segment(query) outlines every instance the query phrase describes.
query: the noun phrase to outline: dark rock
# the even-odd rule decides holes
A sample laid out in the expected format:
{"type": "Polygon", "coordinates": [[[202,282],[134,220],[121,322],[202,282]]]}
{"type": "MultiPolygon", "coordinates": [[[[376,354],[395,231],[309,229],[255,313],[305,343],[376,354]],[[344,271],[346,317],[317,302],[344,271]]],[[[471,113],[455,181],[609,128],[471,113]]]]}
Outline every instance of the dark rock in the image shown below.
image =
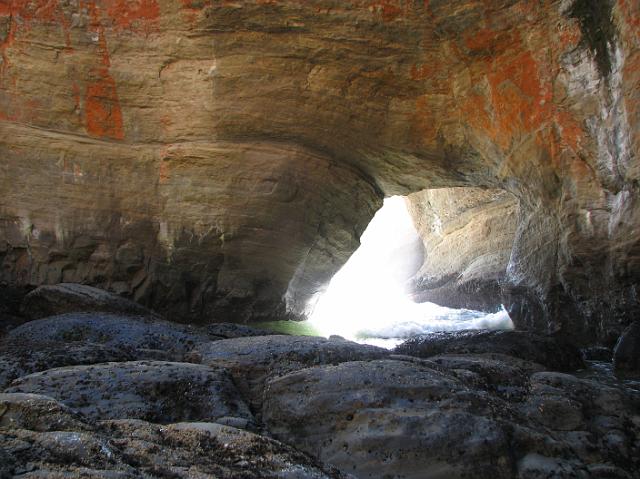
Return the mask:
{"type": "Polygon", "coordinates": [[[640,321],[636,321],[626,328],[620,337],[614,349],[613,359],[615,370],[619,372],[634,373],[640,373],[640,321]]]}
{"type": "Polygon", "coordinates": [[[10,332],[5,339],[5,344],[14,342],[33,349],[53,341],[58,342],[72,343],[76,342],[101,344],[105,346],[126,347],[137,349],[153,349],[180,355],[190,350],[198,342],[209,341],[209,337],[192,327],[143,316],[128,316],[106,313],[69,313],[28,322],[10,332]]]}
{"type": "Polygon", "coordinates": [[[223,370],[195,364],[154,361],[121,362],[84,366],[75,366],[53,369],[23,377],[15,381],[4,391],[10,393],[31,393],[49,395],[93,420],[104,419],[137,418],[162,423],[199,420],[206,421],[226,420],[230,418],[242,418],[253,424],[253,417],[237,391],[228,373],[223,370]]]}
{"type": "MultiPolygon", "coordinates": [[[[261,478],[282,479],[349,479],[347,475],[275,440],[223,425],[210,423],[180,423],[162,426],[139,420],[109,420],[97,424],[83,423],[61,430],[39,430],[22,423],[20,427],[0,429],[0,477],[15,477],[54,479],[78,479],[82,478],[101,479],[161,479],[172,478],[195,479],[257,479],[261,478]]],[[[61,405],[50,399],[53,408],[64,409],[61,405]]],[[[29,401],[23,401],[22,409],[30,407],[29,401]]]]}
{"type": "Polygon", "coordinates": [[[86,430],[90,429],[84,422],[84,418],[63,404],[50,397],[36,394],[14,393],[0,393],[0,427],[6,428],[28,429],[36,431],[86,430]]]}
{"type": "Polygon", "coordinates": [[[226,339],[242,337],[262,336],[273,335],[281,335],[284,333],[277,333],[269,330],[257,328],[239,324],[231,323],[214,323],[206,326],[205,328],[208,335],[213,339],[226,339]]]}
{"type": "Polygon", "coordinates": [[[65,366],[86,365],[107,362],[120,362],[144,359],[171,360],[172,354],[157,350],[140,350],[127,346],[106,346],[101,344],[76,342],[78,343],[53,342],[48,344],[40,344],[34,349],[19,343],[6,344],[0,345],[0,390],[6,387],[15,379],[37,372],[65,366]]]}
{"type": "Polygon", "coordinates": [[[470,389],[454,377],[424,366],[405,361],[379,360],[367,362],[360,361],[310,368],[269,380],[265,392],[263,418],[271,433],[276,437],[360,477],[382,478],[387,477],[419,478],[430,477],[480,477],[511,478],[514,465],[509,452],[509,434],[495,416],[509,417],[509,408],[494,400],[485,393],[470,389]]]}
{"type": "Polygon", "coordinates": [[[506,377],[495,376],[495,365],[487,358],[442,356],[437,370],[424,361],[384,360],[348,362],[333,366],[312,367],[269,379],[265,388],[262,418],[274,436],[360,477],[376,478],[473,477],[517,478],[608,477],[636,477],[640,464],[640,423],[637,418],[640,405],[638,395],[617,387],[610,387],[562,373],[534,371],[537,366],[503,358],[505,363],[531,373],[523,398],[506,401],[489,391],[487,378],[495,377],[505,383],[506,377]],[[471,376],[486,382],[480,387],[473,386],[471,376]]]}
{"type": "Polygon", "coordinates": [[[599,346],[590,347],[581,349],[582,354],[584,361],[604,361],[608,362],[612,361],[613,352],[611,348],[599,346]]]}
{"type": "Polygon", "coordinates": [[[554,372],[540,372],[532,375],[530,381],[530,390],[528,399],[519,406],[524,415],[536,425],[532,426],[544,434],[545,429],[551,432],[550,436],[560,444],[566,444],[577,457],[572,466],[576,468],[576,461],[596,470],[606,471],[605,465],[622,473],[610,476],[602,475],[595,477],[638,477],[627,473],[640,470],[640,420],[640,393],[627,388],[605,385],[599,382],[578,378],[572,375],[554,372]]]}
{"type": "Polygon", "coordinates": [[[336,364],[348,361],[386,358],[390,352],[384,349],[343,340],[330,340],[318,337],[300,336],[272,335],[230,339],[197,345],[193,352],[194,358],[208,365],[225,367],[230,370],[239,388],[256,404],[260,402],[265,379],[272,375],[277,375],[317,365],[336,364]]]}
{"type": "Polygon", "coordinates": [[[529,379],[532,374],[545,370],[541,365],[506,355],[486,353],[487,354],[450,354],[434,356],[429,359],[447,370],[463,382],[468,384],[472,387],[486,390],[506,400],[513,401],[524,400],[529,390],[529,379]]]}
{"type": "Polygon", "coordinates": [[[123,314],[144,315],[150,315],[151,311],[136,303],[109,292],[90,286],[72,283],[61,283],[54,285],[40,286],[25,296],[21,309],[24,315],[32,319],[37,319],[65,313],[82,312],[107,312],[123,314]]]}
{"type": "Polygon", "coordinates": [[[445,332],[433,333],[412,338],[396,347],[395,353],[427,358],[441,354],[472,354],[495,353],[503,354],[540,364],[552,370],[565,371],[573,371],[585,367],[579,350],[567,340],[557,336],[546,336],[524,331],[487,331],[467,330],[469,331],[445,332]]]}
{"type": "Polygon", "coordinates": [[[93,423],[50,397],[27,394],[0,394],[0,477],[21,477],[49,479],[99,478],[104,479],[134,478],[235,479],[282,478],[297,479],[349,479],[347,475],[275,440],[231,427],[213,423],[180,423],[162,426],[135,419],[110,420],[93,423]]]}
{"type": "Polygon", "coordinates": [[[21,303],[24,297],[30,290],[25,287],[12,287],[5,285],[0,285],[0,338],[12,329],[29,320],[21,313],[20,308],[21,303]]]}

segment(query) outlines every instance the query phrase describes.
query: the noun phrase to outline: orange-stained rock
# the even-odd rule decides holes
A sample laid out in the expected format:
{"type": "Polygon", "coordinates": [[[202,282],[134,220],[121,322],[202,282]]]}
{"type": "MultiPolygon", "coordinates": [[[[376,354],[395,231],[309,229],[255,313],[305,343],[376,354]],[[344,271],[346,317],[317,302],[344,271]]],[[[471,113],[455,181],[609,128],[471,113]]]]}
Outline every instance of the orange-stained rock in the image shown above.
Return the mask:
{"type": "Polygon", "coordinates": [[[331,276],[357,244],[357,238],[383,195],[406,194],[429,188],[468,186],[506,189],[520,204],[514,242],[504,278],[509,307],[520,326],[576,331],[576,335],[610,341],[640,309],[636,293],[640,253],[638,193],[640,132],[640,4],[629,0],[606,2],[543,0],[401,2],[396,0],[304,1],[85,0],[77,2],[11,0],[0,5],[0,250],[3,282],[24,284],[78,281],[109,288],[190,319],[226,314],[231,321],[301,311],[307,298],[331,276]]]}

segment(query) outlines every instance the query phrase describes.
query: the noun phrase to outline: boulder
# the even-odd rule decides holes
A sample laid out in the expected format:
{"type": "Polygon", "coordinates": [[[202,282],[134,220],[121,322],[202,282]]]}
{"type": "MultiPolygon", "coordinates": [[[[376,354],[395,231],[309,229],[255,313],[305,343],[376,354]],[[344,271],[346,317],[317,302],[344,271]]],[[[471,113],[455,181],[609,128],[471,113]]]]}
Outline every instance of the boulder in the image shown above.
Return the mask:
{"type": "Polygon", "coordinates": [[[13,382],[4,392],[11,393],[30,393],[50,396],[81,413],[92,420],[105,419],[138,418],[160,423],[182,421],[219,421],[250,425],[254,422],[252,414],[240,396],[229,375],[225,370],[194,364],[157,361],[135,361],[122,363],[109,363],[85,366],[74,366],[52,369],[23,377],[13,382]]]}
{"type": "Polygon", "coordinates": [[[148,309],[134,302],[109,292],[90,286],[72,283],[60,283],[60,284],[40,286],[25,296],[22,302],[21,310],[24,315],[31,319],[37,319],[65,313],[83,312],[87,311],[94,312],[106,312],[122,314],[145,315],[152,314],[148,309]]]}
{"type": "Polygon", "coordinates": [[[88,313],[72,313],[53,316],[29,322],[9,332],[4,341],[5,344],[15,343],[33,349],[52,342],[75,343],[95,343],[110,347],[128,347],[134,349],[144,349],[164,351],[179,356],[192,349],[196,343],[210,341],[208,336],[195,328],[150,317],[94,312],[88,313]]]}
{"type": "Polygon", "coordinates": [[[509,401],[517,401],[522,400],[526,397],[529,390],[529,379],[532,374],[543,371],[544,367],[538,364],[501,354],[487,353],[483,354],[447,354],[434,356],[430,358],[432,362],[447,370],[463,382],[468,383],[471,387],[485,390],[502,398],[509,401]]]}
{"type": "Polygon", "coordinates": [[[559,336],[543,335],[522,331],[491,331],[467,330],[465,331],[441,332],[418,336],[410,339],[395,348],[395,353],[427,358],[441,354],[468,354],[497,353],[507,355],[540,364],[551,370],[562,371],[575,371],[585,366],[579,349],[566,339],[559,336]]]}
{"type": "Polygon", "coordinates": [[[268,330],[235,323],[224,323],[214,323],[206,326],[205,330],[212,340],[219,339],[226,339],[242,337],[277,335],[281,335],[284,333],[279,333],[268,330]]]}
{"type": "Polygon", "coordinates": [[[338,365],[309,368],[269,380],[265,392],[263,419],[269,430],[279,440],[291,444],[361,478],[419,478],[478,477],[511,478],[514,465],[510,455],[508,430],[495,418],[497,412],[508,417],[508,409],[484,393],[472,390],[454,377],[425,366],[397,360],[347,362],[338,365]]]}
{"type": "Polygon", "coordinates": [[[85,422],[85,418],[63,404],[48,396],[36,394],[20,393],[0,393],[0,428],[29,429],[35,431],[78,431],[91,429],[85,422]]]}
{"type": "Polygon", "coordinates": [[[640,374],[640,321],[636,321],[626,328],[618,340],[614,348],[613,359],[614,367],[617,372],[625,373],[640,374]]]}
{"type": "Polygon", "coordinates": [[[24,297],[28,292],[28,288],[23,288],[11,287],[4,284],[0,284],[0,338],[2,338],[7,332],[28,320],[20,311],[20,305],[24,297]]]}
{"type": "Polygon", "coordinates": [[[385,358],[390,352],[381,348],[356,343],[339,338],[327,339],[318,337],[302,336],[272,335],[230,339],[196,345],[191,358],[208,365],[228,368],[233,376],[238,386],[251,400],[255,405],[260,403],[264,381],[270,376],[283,374],[315,365],[337,364],[348,361],[385,358]]]}
{"type": "Polygon", "coordinates": [[[269,379],[265,388],[262,418],[269,431],[277,438],[361,478],[446,478],[483,477],[533,479],[554,477],[636,477],[640,466],[639,418],[640,397],[622,386],[612,387],[557,372],[535,372],[537,366],[517,361],[509,365],[531,375],[514,398],[498,388],[508,382],[507,378],[495,373],[497,358],[440,356],[436,368],[431,366],[432,360],[383,360],[348,362],[333,366],[316,366],[269,379]],[[472,380],[475,376],[485,382],[477,387],[472,380]],[[488,378],[500,379],[495,384],[489,384],[488,378]]]}
{"type": "Polygon", "coordinates": [[[134,419],[110,420],[93,423],[77,415],[55,400],[41,396],[18,394],[2,394],[0,400],[0,437],[0,473],[2,478],[18,476],[33,479],[72,479],[89,478],[110,479],[175,478],[194,479],[257,479],[261,478],[284,479],[347,479],[351,477],[275,440],[223,425],[203,422],[160,425],[134,419]]]}
{"type": "MultiPolygon", "coordinates": [[[[539,432],[553,438],[557,443],[569,448],[576,456],[570,469],[575,469],[577,474],[582,467],[586,467],[592,474],[585,477],[636,477],[640,467],[640,392],[622,385],[610,385],[557,372],[538,372],[531,375],[528,398],[517,407],[530,422],[530,426],[539,432]]],[[[531,469],[531,462],[525,458],[520,466],[531,469]]],[[[538,461],[533,461],[543,470],[546,468],[538,461]]],[[[549,442],[549,438],[541,440],[549,442]]]]}

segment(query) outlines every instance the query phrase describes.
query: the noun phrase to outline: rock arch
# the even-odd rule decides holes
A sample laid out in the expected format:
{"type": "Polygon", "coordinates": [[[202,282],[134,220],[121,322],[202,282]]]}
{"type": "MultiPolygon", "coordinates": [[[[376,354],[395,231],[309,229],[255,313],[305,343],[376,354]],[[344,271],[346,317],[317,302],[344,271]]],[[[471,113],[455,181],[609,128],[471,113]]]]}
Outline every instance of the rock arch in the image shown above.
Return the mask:
{"type": "Polygon", "coordinates": [[[405,194],[428,188],[468,186],[502,188],[519,199],[519,224],[509,266],[507,296],[518,325],[548,331],[565,330],[587,340],[609,341],[637,311],[638,232],[637,183],[639,55],[638,6],[621,0],[593,9],[588,1],[452,1],[406,2],[399,0],[228,2],[152,1],[149,9],[124,12],[107,2],[64,3],[14,0],[0,9],[0,143],[2,178],[0,249],[3,282],[33,284],[73,280],[110,288],[189,321],[230,314],[238,320],[285,314],[284,291],[293,291],[293,305],[334,272],[356,246],[359,235],[384,195],[405,194]]]}

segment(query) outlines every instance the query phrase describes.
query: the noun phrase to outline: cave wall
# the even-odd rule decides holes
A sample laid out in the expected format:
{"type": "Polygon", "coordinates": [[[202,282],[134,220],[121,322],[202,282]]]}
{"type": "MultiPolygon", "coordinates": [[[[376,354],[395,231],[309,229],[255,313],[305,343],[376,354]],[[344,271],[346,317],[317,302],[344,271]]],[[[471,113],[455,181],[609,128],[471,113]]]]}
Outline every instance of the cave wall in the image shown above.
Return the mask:
{"type": "Polygon", "coordinates": [[[507,268],[507,304],[518,326],[551,331],[563,329],[585,338],[607,340],[638,311],[638,176],[640,53],[640,5],[628,0],[593,2],[585,0],[501,1],[297,0],[214,1],[174,0],[10,0],[0,5],[0,199],[2,274],[4,282],[38,284],[72,279],[111,288],[188,319],[231,313],[239,320],[297,310],[347,257],[383,196],[434,188],[467,186],[502,188],[515,196],[520,204],[513,250],[507,268]]]}
{"type": "Polygon", "coordinates": [[[432,302],[443,306],[497,312],[502,308],[502,286],[506,280],[506,273],[512,249],[517,222],[517,201],[513,195],[501,189],[463,188],[459,187],[425,190],[409,195],[406,200],[407,207],[424,247],[422,265],[412,279],[412,296],[415,302],[432,302]]]}

